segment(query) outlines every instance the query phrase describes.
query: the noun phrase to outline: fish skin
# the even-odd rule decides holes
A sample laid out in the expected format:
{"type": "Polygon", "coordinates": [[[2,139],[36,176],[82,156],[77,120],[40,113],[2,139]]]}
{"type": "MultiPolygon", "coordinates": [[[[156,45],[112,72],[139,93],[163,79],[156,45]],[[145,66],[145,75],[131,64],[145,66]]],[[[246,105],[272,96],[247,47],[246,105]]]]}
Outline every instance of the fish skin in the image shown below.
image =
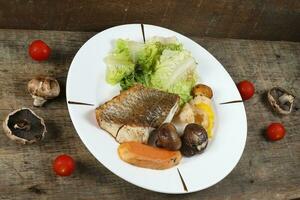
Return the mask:
{"type": "Polygon", "coordinates": [[[159,127],[163,123],[167,121],[170,122],[178,108],[180,98],[178,95],[165,92],[155,89],[145,87],[141,84],[137,84],[125,91],[122,91],[120,94],[109,101],[99,106],[96,110],[96,118],[99,126],[111,134],[118,142],[135,141],[145,143],[147,142],[150,132],[154,129],[159,127]]]}

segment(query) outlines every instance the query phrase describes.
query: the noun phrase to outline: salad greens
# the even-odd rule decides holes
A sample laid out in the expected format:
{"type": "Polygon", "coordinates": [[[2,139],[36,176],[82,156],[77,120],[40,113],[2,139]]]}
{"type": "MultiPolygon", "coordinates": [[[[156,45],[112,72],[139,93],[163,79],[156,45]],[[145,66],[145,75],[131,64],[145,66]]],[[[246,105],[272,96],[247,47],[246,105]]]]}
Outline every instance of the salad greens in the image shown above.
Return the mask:
{"type": "Polygon", "coordinates": [[[179,43],[176,37],[162,38],[164,37],[154,37],[145,43],[146,44],[128,40],[119,39],[116,41],[114,50],[105,58],[105,62],[107,65],[106,78],[107,82],[113,85],[119,83],[123,90],[125,90],[132,86],[136,83],[140,83],[146,86],[151,87],[178,94],[181,100],[181,105],[191,99],[190,91],[197,81],[198,77],[196,71],[196,63],[190,52],[184,49],[181,43],[179,43]]]}

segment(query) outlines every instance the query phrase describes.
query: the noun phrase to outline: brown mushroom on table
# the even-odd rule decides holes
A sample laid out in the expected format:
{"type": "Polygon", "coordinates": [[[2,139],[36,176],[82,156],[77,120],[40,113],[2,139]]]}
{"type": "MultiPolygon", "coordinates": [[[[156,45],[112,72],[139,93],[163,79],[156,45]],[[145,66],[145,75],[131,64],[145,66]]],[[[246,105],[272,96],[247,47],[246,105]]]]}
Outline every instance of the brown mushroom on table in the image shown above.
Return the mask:
{"type": "Polygon", "coordinates": [[[8,115],[4,121],[3,124],[4,131],[9,138],[20,143],[25,144],[30,144],[39,141],[43,139],[46,132],[46,127],[43,119],[37,115],[31,110],[28,108],[22,108],[17,110],[16,110],[9,114],[8,115]]]}
{"type": "Polygon", "coordinates": [[[29,92],[34,100],[33,105],[36,106],[42,106],[47,100],[52,99],[58,96],[60,92],[60,87],[58,82],[55,78],[46,76],[39,76],[29,81],[27,87],[29,92]]]}
{"type": "Polygon", "coordinates": [[[157,129],[151,132],[150,136],[148,140],[148,144],[152,146],[161,147],[172,151],[179,150],[181,147],[181,138],[180,138],[174,125],[170,123],[164,123],[157,129]]]}
{"type": "Polygon", "coordinates": [[[271,105],[275,111],[281,114],[285,114],[283,115],[289,114],[292,112],[293,104],[294,106],[295,97],[294,95],[282,88],[278,87],[275,87],[268,91],[268,100],[271,105]]]}
{"type": "Polygon", "coordinates": [[[206,131],[201,125],[193,123],[189,124],[185,127],[183,136],[182,137],[182,142],[181,153],[186,156],[189,157],[203,152],[207,146],[208,142],[208,136],[206,131]]]}

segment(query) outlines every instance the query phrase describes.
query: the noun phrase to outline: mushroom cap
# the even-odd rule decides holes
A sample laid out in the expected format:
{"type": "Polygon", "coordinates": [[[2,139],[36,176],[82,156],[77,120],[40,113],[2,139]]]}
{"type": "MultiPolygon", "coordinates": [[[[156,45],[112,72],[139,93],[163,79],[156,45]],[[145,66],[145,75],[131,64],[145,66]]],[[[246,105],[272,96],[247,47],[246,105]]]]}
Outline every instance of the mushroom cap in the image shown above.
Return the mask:
{"type": "Polygon", "coordinates": [[[34,104],[36,106],[41,106],[46,100],[51,99],[52,99],[58,96],[60,92],[60,87],[58,82],[55,78],[46,76],[39,76],[29,81],[27,87],[28,91],[31,95],[36,101],[34,104]]]}
{"type": "Polygon", "coordinates": [[[291,94],[291,93],[280,87],[274,87],[268,91],[268,101],[271,105],[274,110],[279,113],[284,115],[289,114],[292,112],[293,104],[294,106],[295,96],[291,94]]]}
{"type": "Polygon", "coordinates": [[[9,114],[8,115],[4,121],[3,124],[4,131],[9,138],[20,143],[25,144],[30,144],[39,141],[43,139],[46,132],[46,127],[43,119],[34,113],[31,109],[27,108],[22,108],[14,111],[9,114]]]}
{"type": "Polygon", "coordinates": [[[174,125],[170,123],[164,123],[157,129],[153,130],[150,134],[148,141],[148,144],[155,147],[160,147],[173,151],[175,150],[179,150],[181,147],[181,139],[178,134],[174,125]]]}
{"type": "Polygon", "coordinates": [[[198,84],[196,85],[192,88],[192,92],[191,92],[193,97],[197,96],[199,95],[208,97],[210,100],[213,96],[213,94],[212,90],[209,86],[202,84],[198,84]]]}
{"type": "Polygon", "coordinates": [[[164,148],[172,151],[177,150],[179,150],[181,147],[181,140],[174,125],[171,123],[164,123],[159,127],[157,135],[157,145],[164,148]]]}
{"type": "Polygon", "coordinates": [[[183,154],[184,155],[189,157],[203,152],[207,146],[208,142],[208,136],[206,131],[201,125],[193,123],[189,124],[185,127],[184,133],[182,137],[182,146],[181,151],[183,154]]]}

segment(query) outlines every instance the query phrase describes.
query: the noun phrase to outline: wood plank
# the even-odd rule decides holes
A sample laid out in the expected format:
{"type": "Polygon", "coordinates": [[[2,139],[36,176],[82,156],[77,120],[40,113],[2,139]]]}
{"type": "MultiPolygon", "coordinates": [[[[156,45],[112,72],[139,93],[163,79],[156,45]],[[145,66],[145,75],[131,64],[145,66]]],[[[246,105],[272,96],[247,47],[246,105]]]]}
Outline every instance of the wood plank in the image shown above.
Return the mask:
{"type": "Polygon", "coordinates": [[[191,36],[206,36],[210,37],[271,40],[277,40],[300,41],[300,11],[300,0],[294,0],[285,1],[281,0],[254,0],[250,1],[234,0],[221,0],[217,1],[205,0],[167,0],[163,1],[159,0],[144,1],[130,0],[126,1],[120,0],[103,1],[95,0],[67,0],[63,1],[57,0],[32,0],[28,1],[10,0],[11,1],[0,0],[0,28],[63,30],[88,31],[101,31],[108,27],[126,23],[146,23],[164,26],[191,36]]]}
{"type": "MultiPolygon", "coordinates": [[[[41,143],[27,146],[16,144],[5,136],[1,128],[0,133],[0,199],[123,199],[142,199],[146,196],[149,200],[170,199],[179,199],[183,200],[194,199],[287,199],[300,198],[300,130],[299,109],[289,116],[281,117],[271,112],[270,108],[266,103],[264,94],[270,87],[278,85],[293,92],[296,96],[300,97],[300,43],[286,42],[274,42],[243,40],[203,38],[194,37],[195,40],[213,54],[225,67],[236,82],[245,79],[253,81],[256,86],[256,93],[254,97],[245,103],[248,121],[248,134],[246,147],[243,155],[237,166],[226,178],[216,185],[202,191],[191,194],[175,196],[151,192],[137,187],[121,179],[113,174],[98,162],[88,151],[84,146],[77,135],[70,120],[66,105],[64,91],[59,98],[48,103],[42,108],[32,108],[32,98],[26,93],[26,83],[37,74],[46,74],[58,77],[61,84],[64,88],[67,71],[74,55],[83,43],[96,33],[47,31],[0,30],[0,120],[3,121],[6,115],[14,109],[24,106],[30,107],[45,119],[48,129],[47,138],[41,143]],[[71,155],[76,159],[78,168],[71,177],[57,177],[52,171],[51,162],[60,153],[66,153],[71,155]],[[39,63],[31,60],[26,53],[29,42],[37,38],[45,40],[53,49],[53,55],[49,61],[39,63]],[[268,142],[263,138],[262,134],[267,125],[274,121],[281,121],[287,129],[287,136],[282,140],[275,143],[268,142]]],[[[298,102],[296,108],[300,107],[298,102]]]]}

